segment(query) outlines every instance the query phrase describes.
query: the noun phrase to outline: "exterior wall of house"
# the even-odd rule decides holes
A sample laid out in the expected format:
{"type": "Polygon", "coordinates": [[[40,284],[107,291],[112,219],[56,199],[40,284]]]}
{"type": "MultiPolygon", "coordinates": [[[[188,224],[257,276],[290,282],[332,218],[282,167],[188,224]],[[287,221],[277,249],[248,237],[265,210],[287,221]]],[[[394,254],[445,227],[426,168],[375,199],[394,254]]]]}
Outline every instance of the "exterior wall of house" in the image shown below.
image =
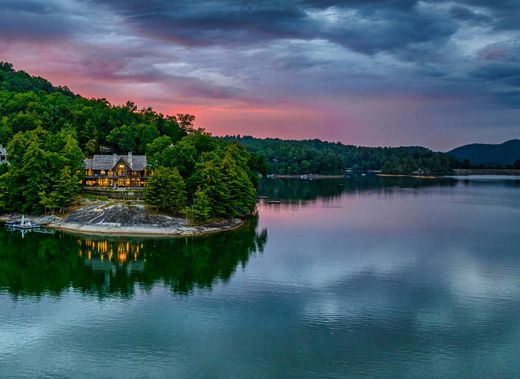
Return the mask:
{"type": "Polygon", "coordinates": [[[145,171],[126,171],[122,174],[119,172],[99,170],[86,170],[86,177],[84,181],[84,185],[92,187],[114,188],[129,187],[147,187],[148,173],[145,171]]]}
{"type": "Polygon", "coordinates": [[[133,172],[128,176],[124,176],[120,177],[116,175],[110,174],[103,174],[102,171],[93,171],[91,176],[87,174],[83,184],[90,187],[111,188],[141,187],[147,187],[147,176],[145,176],[143,172],[133,172]]]}
{"type": "MultiPolygon", "coordinates": [[[[85,179],[82,184],[88,187],[107,188],[133,188],[146,187],[150,173],[148,170],[132,170],[126,162],[121,158],[118,162],[114,161],[114,166],[109,170],[96,170],[88,167],[85,172],[85,179]]],[[[131,154],[128,158],[132,159],[131,154]]]]}

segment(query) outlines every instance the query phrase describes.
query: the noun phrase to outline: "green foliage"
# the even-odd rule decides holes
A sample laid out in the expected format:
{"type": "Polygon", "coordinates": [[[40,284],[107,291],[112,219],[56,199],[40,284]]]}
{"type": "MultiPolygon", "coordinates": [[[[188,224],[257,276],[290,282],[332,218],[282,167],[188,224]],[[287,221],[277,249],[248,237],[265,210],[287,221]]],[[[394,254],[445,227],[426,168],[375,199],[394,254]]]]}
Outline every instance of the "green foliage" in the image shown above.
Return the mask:
{"type": "Polygon", "coordinates": [[[147,203],[156,207],[165,191],[159,183],[159,177],[164,174],[165,170],[178,170],[178,174],[186,181],[187,203],[183,213],[193,222],[203,222],[213,219],[236,217],[243,217],[252,213],[256,203],[256,190],[255,186],[258,182],[258,175],[252,164],[257,163],[245,149],[239,143],[227,143],[215,139],[202,131],[191,130],[189,134],[174,145],[168,137],[158,137],[146,147],[150,166],[158,168],[150,181],[146,199],[147,203]]]}
{"type": "Polygon", "coordinates": [[[132,101],[120,106],[112,105],[104,99],[87,99],[74,94],[65,87],[55,87],[43,78],[33,77],[22,71],[15,71],[10,63],[0,62],[0,144],[6,145],[16,133],[34,130],[39,128],[56,133],[65,128],[73,128],[81,150],[90,155],[101,152],[108,147],[115,152],[126,152],[145,153],[147,145],[160,136],[169,136],[174,143],[193,130],[194,115],[179,115],[182,128],[176,118],[154,112],[151,108],[138,109],[132,101]]]}
{"type": "Polygon", "coordinates": [[[147,203],[158,209],[175,212],[183,208],[186,202],[185,183],[183,179],[176,168],[158,167],[160,168],[155,169],[152,175],[149,179],[148,186],[145,190],[145,199],[147,203]]]}
{"type": "Polygon", "coordinates": [[[74,201],[77,199],[80,185],[79,184],[79,179],[77,175],[73,175],[69,166],[64,166],[57,181],[53,182],[53,189],[49,192],[44,191],[40,192],[40,204],[44,206],[45,209],[49,209],[53,211],[57,209],[62,211],[74,201]]]}
{"type": "Polygon", "coordinates": [[[171,168],[176,167],[183,177],[188,177],[193,170],[196,162],[198,153],[194,145],[191,143],[191,139],[186,137],[174,145],[169,137],[162,136],[156,139],[148,145],[147,151],[147,155],[149,158],[149,165],[152,167],[157,167],[162,166],[171,168]]]}
{"type": "Polygon", "coordinates": [[[194,127],[195,116],[194,115],[186,114],[177,114],[176,118],[178,122],[181,129],[187,133],[191,133],[197,130],[194,127]]]}
{"type": "Polygon", "coordinates": [[[185,212],[198,222],[212,219],[247,216],[254,210],[258,171],[266,172],[264,156],[249,153],[239,144],[218,140],[194,126],[195,116],[188,114],[165,116],[148,108],[139,109],[131,102],[118,106],[109,104],[105,99],[87,99],[76,95],[66,88],[54,87],[45,79],[33,77],[22,71],[15,71],[11,64],[0,62],[0,144],[7,145],[9,165],[7,172],[0,172],[0,209],[7,211],[40,212],[46,210],[63,210],[76,199],[83,173],[83,157],[109,151],[121,153],[146,153],[150,168],[153,172],[146,190],[146,202],[156,208],[175,213],[185,212]]]}
{"type": "Polygon", "coordinates": [[[394,173],[407,174],[411,173],[432,174],[436,175],[449,173],[455,161],[444,153],[437,153],[423,147],[400,147],[396,148],[374,147],[363,147],[313,140],[296,141],[276,139],[258,139],[248,136],[224,137],[225,141],[238,141],[245,146],[250,153],[257,156],[257,161],[251,163],[259,172],[265,171],[270,174],[291,174],[295,175],[308,174],[343,174],[347,168],[355,171],[378,170],[388,173],[394,173]],[[268,166],[263,168],[262,164],[268,166]]]}
{"type": "Polygon", "coordinates": [[[105,99],[87,99],[74,94],[67,88],[55,87],[43,78],[33,77],[22,71],[16,71],[10,63],[0,62],[0,144],[8,146],[8,173],[1,172],[0,184],[2,191],[0,198],[0,211],[40,212],[47,209],[62,210],[76,199],[83,170],[83,157],[107,151],[144,153],[147,147],[158,138],[168,139],[170,145],[178,141],[192,129],[194,117],[190,115],[182,115],[182,129],[176,117],[163,116],[149,108],[139,110],[131,101],[121,106],[110,105],[105,99]]]}
{"type": "Polygon", "coordinates": [[[195,223],[199,222],[203,222],[207,220],[211,217],[211,210],[212,212],[211,202],[209,196],[203,191],[199,189],[194,193],[192,205],[185,208],[185,213],[187,217],[195,223]]]}
{"type": "Polygon", "coordinates": [[[7,170],[0,179],[0,187],[2,187],[2,194],[0,198],[0,210],[7,211],[19,211],[37,213],[47,209],[63,209],[76,200],[79,190],[80,178],[77,171],[82,168],[83,156],[76,140],[70,131],[65,130],[56,134],[47,132],[39,128],[33,131],[16,134],[7,147],[9,164],[4,166],[3,170],[7,170]]]}

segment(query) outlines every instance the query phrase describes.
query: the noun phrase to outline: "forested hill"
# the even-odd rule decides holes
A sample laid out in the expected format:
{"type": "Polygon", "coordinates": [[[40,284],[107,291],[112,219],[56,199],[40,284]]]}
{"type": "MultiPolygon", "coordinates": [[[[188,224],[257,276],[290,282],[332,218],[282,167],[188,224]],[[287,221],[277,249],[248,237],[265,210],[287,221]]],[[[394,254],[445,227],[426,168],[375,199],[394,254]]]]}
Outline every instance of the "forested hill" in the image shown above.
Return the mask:
{"type": "Polygon", "coordinates": [[[506,167],[510,166],[520,168],[520,140],[516,139],[499,144],[470,144],[459,147],[448,152],[448,154],[465,163],[466,166],[499,166],[506,167]]]}
{"type": "Polygon", "coordinates": [[[194,127],[195,116],[187,114],[164,115],[149,108],[138,109],[132,102],[114,106],[104,99],[88,99],[73,93],[65,87],[56,87],[43,78],[33,77],[22,71],[16,71],[10,63],[0,62],[0,144],[7,146],[7,164],[0,164],[0,212],[18,211],[38,213],[48,210],[64,210],[79,198],[81,180],[84,175],[84,158],[99,153],[135,153],[146,154],[152,174],[145,192],[145,201],[159,210],[187,217],[196,223],[225,218],[244,217],[252,213],[255,206],[255,187],[258,183],[258,160],[238,143],[225,143],[194,127]]]}
{"type": "Polygon", "coordinates": [[[249,136],[225,136],[224,141],[236,140],[243,144],[249,151],[265,158],[268,165],[267,172],[275,174],[342,174],[346,169],[359,170],[380,170],[386,173],[403,174],[416,173],[428,175],[435,175],[449,173],[451,165],[455,165],[455,160],[444,153],[438,153],[422,147],[399,147],[395,148],[383,147],[362,147],[322,141],[317,139],[313,140],[285,140],[269,138],[263,139],[254,138],[249,136]]]}
{"type": "Polygon", "coordinates": [[[106,99],[87,99],[73,93],[66,87],[55,87],[45,79],[31,76],[23,71],[16,71],[10,63],[0,62],[0,144],[6,145],[16,133],[30,131],[39,128],[54,133],[67,129],[74,133],[82,150],[87,156],[110,149],[116,152],[124,152],[145,153],[146,146],[159,136],[168,136],[175,141],[186,135],[186,129],[193,126],[189,119],[183,119],[173,116],[165,116],[148,108],[139,110],[131,101],[121,106],[111,105],[106,99]]]}

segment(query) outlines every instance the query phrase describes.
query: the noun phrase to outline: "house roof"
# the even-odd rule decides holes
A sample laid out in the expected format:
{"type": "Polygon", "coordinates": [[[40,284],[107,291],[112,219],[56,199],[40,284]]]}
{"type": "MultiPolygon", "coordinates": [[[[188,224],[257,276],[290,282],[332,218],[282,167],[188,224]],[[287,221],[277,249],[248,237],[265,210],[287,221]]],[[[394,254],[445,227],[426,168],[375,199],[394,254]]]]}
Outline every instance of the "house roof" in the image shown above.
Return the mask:
{"type": "Polygon", "coordinates": [[[115,154],[111,155],[94,155],[92,159],[85,159],[84,161],[85,169],[100,170],[112,170],[120,160],[124,161],[132,170],[137,171],[143,171],[147,165],[147,161],[146,156],[142,155],[120,155],[115,154]]]}

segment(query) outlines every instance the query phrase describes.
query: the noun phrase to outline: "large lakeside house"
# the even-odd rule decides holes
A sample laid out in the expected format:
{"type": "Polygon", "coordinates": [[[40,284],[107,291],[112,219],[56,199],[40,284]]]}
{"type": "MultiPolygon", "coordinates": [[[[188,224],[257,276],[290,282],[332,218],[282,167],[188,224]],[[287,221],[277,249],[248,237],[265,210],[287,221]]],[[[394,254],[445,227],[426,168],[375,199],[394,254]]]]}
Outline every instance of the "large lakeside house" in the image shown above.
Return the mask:
{"type": "Polygon", "coordinates": [[[7,163],[7,153],[6,148],[4,148],[1,144],[0,147],[0,164],[7,163]]]}
{"type": "Polygon", "coordinates": [[[85,167],[85,177],[83,184],[88,187],[107,188],[122,188],[143,187],[147,186],[148,177],[150,173],[147,169],[147,163],[146,156],[142,155],[133,155],[131,152],[126,155],[120,155],[116,154],[110,155],[94,155],[92,159],[85,159],[84,163],[85,167]]]}

